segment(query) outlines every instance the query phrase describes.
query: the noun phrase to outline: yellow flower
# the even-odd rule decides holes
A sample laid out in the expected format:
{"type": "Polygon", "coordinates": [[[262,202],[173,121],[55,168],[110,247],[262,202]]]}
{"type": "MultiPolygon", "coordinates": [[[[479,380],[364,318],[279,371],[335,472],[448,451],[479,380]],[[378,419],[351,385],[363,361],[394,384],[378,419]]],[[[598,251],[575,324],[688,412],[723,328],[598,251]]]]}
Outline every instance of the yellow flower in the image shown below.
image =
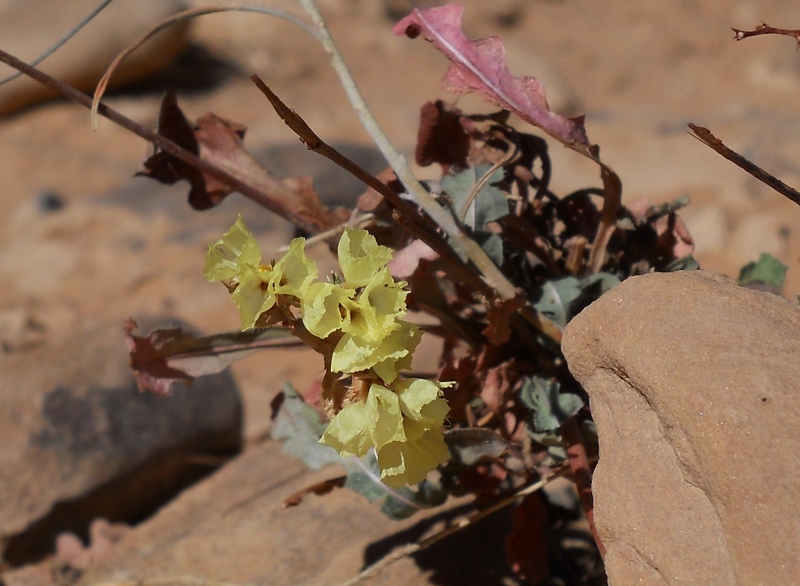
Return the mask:
{"type": "Polygon", "coordinates": [[[274,265],[270,282],[270,291],[275,295],[289,295],[302,299],[307,293],[310,286],[318,278],[318,270],[315,262],[307,257],[305,253],[305,238],[296,238],[291,241],[288,252],[279,260],[274,265]]]}
{"type": "Polygon", "coordinates": [[[348,299],[343,305],[345,316],[341,329],[345,333],[373,343],[383,339],[397,328],[397,320],[405,314],[406,310],[405,299],[409,293],[402,288],[406,285],[405,281],[396,282],[387,269],[383,268],[378,271],[358,295],[355,299],[348,299]]]}
{"type": "Polygon", "coordinates": [[[204,272],[205,278],[210,281],[229,282],[237,283],[240,275],[243,271],[256,269],[260,264],[262,253],[252,234],[247,228],[240,215],[229,231],[218,241],[209,245],[204,272]]]}
{"type": "Polygon", "coordinates": [[[405,441],[396,441],[385,446],[377,454],[383,482],[391,487],[397,488],[406,484],[417,484],[426,478],[429,472],[435,469],[449,457],[441,428],[426,428],[421,424],[412,420],[405,420],[404,425],[405,441]]]}
{"type": "Polygon", "coordinates": [[[403,419],[398,397],[394,392],[380,385],[374,384],[370,387],[366,401],[354,403],[346,406],[333,418],[319,442],[334,448],[343,456],[351,455],[362,457],[373,447],[379,450],[390,442],[404,440],[403,419]]]}
{"type": "Polygon", "coordinates": [[[259,317],[274,306],[276,301],[275,295],[270,291],[270,281],[274,271],[268,266],[261,266],[256,269],[244,270],[238,274],[238,285],[232,295],[232,300],[239,310],[242,331],[254,328],[259,317]]]}
{"type": "Polygon", "coordinates": [[[449,410],[446,400],[441,395],[441,385],[446,384],[422,379],[401,379],[391,386],[397,394],[403,416],[405,439],[389,443],[378,450],[378,462],[383,480],[388,486],[398,487],[404,484],[415,484],[425,479],[428,473],[448,458],[449,454],[443,438],[442,426],[449,410]]]}
{"type": "Polygon", "coordinates": [[[353,288],[364,287],[371,281],[375,274],[387,264],[392,257],[392,249],[378,244],[374,236],[365,230],[359,229],[346,229],[339,242],[338,249],[338,259],[346,283],[353,288]]]}
{"type": "Polygon", "coordinates": [[[388,385],[394,381],[400,371],[410,368],[414,350],[419,343],[421,336],[420,328],[414,324],[398,320],[396,329],[385,338],[376,342],[347,334],[343,335],[337,344],[333,352],[330,367],[333,372],[352,373],[364,371],[371,369],[388,385]]]}
{"type": "Polygon", "coordinates": [[[251,232],[246,227],[240,215],[230,230],[218,241],[210,245],[207,253],[204,274],[209,281],[220,281],[230,288],[235,288],[232,298],[239,310],[243,330],[253,328],[262,314],[276,305],[278,295],[303,298],[318,274],[316,264],[304,254],[304,238],[293,239],[288,252],[274,266],[261,264],[261,251],[251,232]]]}
{"type": "Polygon", "coordinates": [[[396,487],[401,485],[418,483],[447,458],[448,454],[441,429],[449,408],[441,393],[441,383],[420,379],[401,379],[390,387],[372,383],[365,402],[357,402],[345,407],[334,417],[320,441],[334,448],[343,456],[350,455],[362,457],[372,448],[376,449],[382,480],[388,485],[396,487]]]}
{"type": "Polygon", "coordinates": [[[345,313],[341,308],[355,292],[347,289],[338,284],[318,282],[311,284],[302,301],[302,319],[307,330],[316,337],[323,339],[335,331],[341,329],[344,322],[345,313]]]}

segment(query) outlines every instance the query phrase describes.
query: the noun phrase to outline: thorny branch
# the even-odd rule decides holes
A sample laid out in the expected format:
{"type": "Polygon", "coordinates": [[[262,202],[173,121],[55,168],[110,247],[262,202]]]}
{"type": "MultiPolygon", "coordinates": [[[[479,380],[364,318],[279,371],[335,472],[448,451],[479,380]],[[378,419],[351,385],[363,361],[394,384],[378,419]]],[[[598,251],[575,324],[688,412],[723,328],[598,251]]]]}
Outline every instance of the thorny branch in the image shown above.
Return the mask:
{"type": "Polygon", "coordinates": [[[762,169],[741,155],[726,146],[722,141],[712,134],[709,129],[691,123],[687,126],[693,131],[691,135],[763,183],[800,206],[800,193],[777,178],[762,169]]]}
{"type": "Polygon", "coordinates": [[[797,50],[800,51],[800,29],[785,29],[772,27],[763,22],[752,30],[748,31],[732,28],[735,34],[734,40],[739,41],[751,37],[771,34],[789,36],[795,38],[797,45],[797,50]]]}

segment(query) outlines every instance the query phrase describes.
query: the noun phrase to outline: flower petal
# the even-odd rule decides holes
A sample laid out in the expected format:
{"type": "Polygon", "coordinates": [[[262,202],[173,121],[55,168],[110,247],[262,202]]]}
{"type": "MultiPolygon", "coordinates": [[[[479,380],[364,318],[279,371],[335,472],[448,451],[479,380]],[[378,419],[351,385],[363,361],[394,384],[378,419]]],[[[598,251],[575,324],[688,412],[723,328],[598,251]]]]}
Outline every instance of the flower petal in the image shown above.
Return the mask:
{"type": "Polygon", "coordinates": [[[315,262],[306,256],[304,248],[305,238],[296,238],[291,241],[289,249],[281,259],[274,264],[271,285],[272,293],[277,294],[290,295],[300,298],[304,296],[310,285],[317,279],[318,270],[315,262]]]}
{"type": "Polygon", "coordinates": [[[379,450],[388,443],[405,441],[406,437],[404,432],[403,419],[397,395],[389,389],[379,384],[372,384],[367,396],[365,414],[367,418],[367,428],[374,447],[379,450]]]}
{"type": "Polygon", "coordinates": [[[441,425],[449,412],[449,407],[442,395],[440,387],[437,382],[429,380],[412,378],[408,379],[397,380],[392,386],[398,396],[401,408],[405,416],[413,420],[427,423],[430,426],[441,425]]]}
{"type": "Polygon", "coordinates": [[[323,339],[342,327],[344,319],[342,308],[342,304],[349,299],[353,290],[347,290],[337,284],[317,282],[311,284],[302,300],[302,319],[307,330],[318,338],[323,339]]]}
{"type": "Polygon", "coordinates": [[[413,353],[421,338],[421,333],[419,327],[408,322],[397,321],[398,328],[377,344],[345,333],[337,344],[332,355],[331,370],[335,372],[351,373],[363,371],[373,368],[386,384],[393,382],[399,371],[410,367],[413,353]]]}
{"type": "Polygon", "coordinates": [[[374,236],[365,230],[357,229],[346,229],[338,244],[338,257],[340,266],[347,285],[353,288],[365,287],[377,272],[387,264],[392,257],[392,249],[378,244],[374,236]]]}
{"type": "Polygon", "coordinates": [[[269,290],[269,281],[271,277],[271,270],[266,267],[261,267],[257,269],[251,269],[240,274],[238,286],[232,295],[232,299],[239,309],[242,326],[242,330],[250,329],[254,327],[259,317],[266,311],[272,308],[276,301],[275,297],[269,290]]]}
{"type": "Polygon", "coordinates": [[[320,442],[333,448],[341,455],[345,456],[352,455],[363,458],[373,446],[371,439],[367,432],[368,417],[366,403],[356,402],[343,408],[333,419],[325,430],[320,442]]]}
{"type": "Polygon", "coordinates": [[[403,442],[391,442],[378,451],[378,464],[381,469],[381,477],[384,483],[390,487],[397,488],[406,484],[415,484],[425,479],[428,473],[436,468],[449,457],[448,451],[440,428],[427,429],[424,425],[413,421],[405,420],[405,431],[408,438],[416,438],[403,442]]]}
{"type": "Polygon", "coordinates": [[[261,251],[251,232],[247,228],[240,215],[228,232],[218,241],[210,244],[207,252],[204,273],[205,278],[210,281],[226,281],[234,278],[238,279],[240,273],[247,267],[254,268],[258,267],[262,256],[261,251]]]}

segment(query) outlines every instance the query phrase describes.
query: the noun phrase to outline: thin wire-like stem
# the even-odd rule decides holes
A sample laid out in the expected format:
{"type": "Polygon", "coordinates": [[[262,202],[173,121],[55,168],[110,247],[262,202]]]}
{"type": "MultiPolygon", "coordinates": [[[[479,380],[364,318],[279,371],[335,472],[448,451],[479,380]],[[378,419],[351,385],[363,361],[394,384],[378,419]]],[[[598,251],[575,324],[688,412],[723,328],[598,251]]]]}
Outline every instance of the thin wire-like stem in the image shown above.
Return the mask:
{"type": "MultiPolygon", "coordinates": [[[[272,201],[256,186],[242,180],[236,176],[203,159],[160,134],[145,127],[104,104],[98,104],[98,114],[108,119],[151,143],[171,155],[221,181],[257,203],[270,209],[274,208],[272,201]]],[[[88,108],[92,108],[92,98],[76,89],[46,74],[4,51],[0,50],[0,61],[14,68],[42,84],[55,90],[64,96],[88,108]]]]}
{"type": "Polygon", "coordinates": [[[109,66],[97,85],[92,103],[91,112],[92,128],[97,131],[97,107],[107,87],[109,80],[118,66],[125,58],[157,33],[179,22],[203,15],[231,11],[260,13],[281,18],[297,26],[315,38],[318,38],[316,30],[300,18],[293,14],[281,10],[263,6],[242,4],[232,4],[230,5],[215,5],[189,9],[175,14],[164,19],[142,35],[116,57],[109,66]]]}
{"type": "MultiPolygon", "coordinates": [[[[58,41],[28,64],[34,67],[46,59],[59,49],[92,20],[113,1],[111,0],[104,0],[58,41]]],[[[19,71],[5,78],[0,81],[0,86],[20,77],[24,74],[19,71]]]]}

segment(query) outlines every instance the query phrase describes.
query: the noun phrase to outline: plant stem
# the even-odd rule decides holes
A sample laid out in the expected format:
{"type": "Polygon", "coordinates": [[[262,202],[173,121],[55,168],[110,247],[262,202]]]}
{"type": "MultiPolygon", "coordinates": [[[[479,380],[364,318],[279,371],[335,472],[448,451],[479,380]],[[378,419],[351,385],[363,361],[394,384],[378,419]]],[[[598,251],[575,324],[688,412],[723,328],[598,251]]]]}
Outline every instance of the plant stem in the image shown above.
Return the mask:
{"type": "MultiPolygon", "coordinates": [[[[513,299],[517,292],[515,287],[474,240],[464,233],[450,213],[437,203],[415,177],[406,160],[394,147],[380,128],[359,90],[320,13],[313,0],[300,0],[301,5],[317,30],[317,36],[330,56],[332,64],[357,116],[409,193],[409,198],[425,212],[449,237],[450,245],[462,259],[468,259],[472,261],[488,284],[504,299],[513,299]]],[[[560,340],[561,332],[557,326],[528,305],[526,311],[521,312],[524,318],[535,327],[553,339],[560,340]]]]}

